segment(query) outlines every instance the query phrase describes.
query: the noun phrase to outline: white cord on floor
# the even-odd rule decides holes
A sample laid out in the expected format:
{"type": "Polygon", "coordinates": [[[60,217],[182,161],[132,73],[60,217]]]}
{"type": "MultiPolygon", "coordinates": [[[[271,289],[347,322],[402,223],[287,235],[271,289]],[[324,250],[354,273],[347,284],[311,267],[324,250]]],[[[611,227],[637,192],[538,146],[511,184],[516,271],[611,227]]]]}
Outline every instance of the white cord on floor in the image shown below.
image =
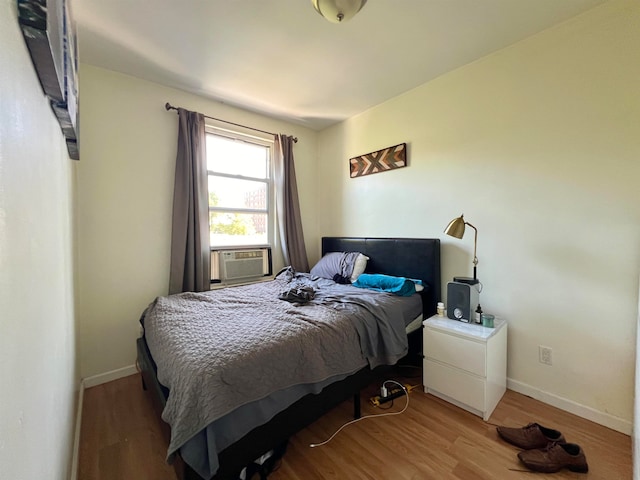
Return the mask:
{"type": "Polygon", "coordinates": [[[401,411],[397,412],[389,412],[381,414],[367,415],[357,419],[355,419],[344,424],[332,435],[328,439],[323,442],[316,444],[310,444],[309,446],[312,448],[324,445],[328,443],[343,429],[348,426],[357,422],[368,418],[372,418],[397,415],[404,413],[407,409],[409,405],[409,393],[405,387],[405,386],[394,380],[387,380],[383,382],[383,386],[387,383],[393,383],[397,385],[404,390],[406,398],[406,403],[404,407],[401,411]]]}

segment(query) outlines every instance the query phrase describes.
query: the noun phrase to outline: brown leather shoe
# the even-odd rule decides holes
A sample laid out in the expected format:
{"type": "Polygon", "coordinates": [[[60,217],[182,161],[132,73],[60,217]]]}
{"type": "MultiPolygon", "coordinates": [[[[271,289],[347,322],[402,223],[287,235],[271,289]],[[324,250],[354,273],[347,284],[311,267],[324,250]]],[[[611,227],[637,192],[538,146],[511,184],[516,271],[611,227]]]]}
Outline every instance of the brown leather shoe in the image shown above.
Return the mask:
{"type": "Polygon", "coordinates": [[[522,449],[527,450],[539,448],[544,448],[549,442],[565,442],[565,439],[561,432],[544,427],[536,423],[531,423],[526,426],[521,428],[511,428],[501,426],[497,427],[497,433],[506,441],[522,449]]]}
{"type": "Polygon", "coordinates": [[[564,443],[552,442],[546,448],[529,450],[518,453],[518,457],[526,467],[533,471],[547,473],[553,473],[567,467],[571,472],[588,473],[588,466],[584,452],[579,445],[568,443],[564,443]]]}

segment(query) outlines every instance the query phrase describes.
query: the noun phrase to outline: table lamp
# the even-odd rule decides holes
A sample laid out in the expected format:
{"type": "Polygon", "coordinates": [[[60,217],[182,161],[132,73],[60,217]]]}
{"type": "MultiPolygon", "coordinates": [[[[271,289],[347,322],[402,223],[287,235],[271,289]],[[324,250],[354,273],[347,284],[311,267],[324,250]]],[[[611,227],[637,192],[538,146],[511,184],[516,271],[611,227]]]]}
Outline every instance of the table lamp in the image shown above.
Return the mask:
{"type": "Polygon", "coordinates": [[[454,281],[474,285],[478,283],[477,274],[477,269],[478,259],[476,255],[477,247],[477,228],[468,222],[465,221],[463,215],[454,219],[448,224],[444,231],[448,235],[460,239],[462,239],[465,232],[465,226],[468,225],[475,230],[474,241],[474,248],[473,271],[473,278],[465,277],[454,277],[454,281]]]}

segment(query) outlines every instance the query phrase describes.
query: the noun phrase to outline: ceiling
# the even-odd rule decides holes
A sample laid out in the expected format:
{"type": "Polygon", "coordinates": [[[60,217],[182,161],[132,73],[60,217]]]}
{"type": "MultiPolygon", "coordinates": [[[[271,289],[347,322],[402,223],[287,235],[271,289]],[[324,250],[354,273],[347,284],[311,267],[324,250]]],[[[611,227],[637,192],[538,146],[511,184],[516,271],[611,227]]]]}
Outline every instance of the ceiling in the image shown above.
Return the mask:
{"type": "Polygon", "coordinates": [[[352,116],[457,68],[543,30],[605,2],[607,0],[370,0],[354,18],[343,24],[330,23],[315,12],[310,0],[71,0],[78,29],[80,61],[187,91],[228,104],[319,130],[352,116]]]}

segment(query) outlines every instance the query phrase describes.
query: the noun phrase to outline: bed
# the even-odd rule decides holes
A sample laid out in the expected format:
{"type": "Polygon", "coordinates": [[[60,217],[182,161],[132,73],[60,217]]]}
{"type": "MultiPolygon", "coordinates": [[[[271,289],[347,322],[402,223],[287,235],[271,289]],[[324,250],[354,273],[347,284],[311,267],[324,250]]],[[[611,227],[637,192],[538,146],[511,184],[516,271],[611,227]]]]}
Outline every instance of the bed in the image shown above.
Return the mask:
{"type": "MultiPolygon", "coordinates": [[[[378,316],[396,330],[401,327],[407,347],[402,352],[393,344],[385,354],[372,353],[363,364],[350,357],[339,362],[347,366],[342,371],[324,375],[297,385],[287,383],[288,370],[272,376],[283,382],[282,389],[267,397],[252,391],[263,383],[254,376],[233,386],[234,379],[242,375],[241,365],[224,364],[227,377],[210,386],[220,395],[207,395],[207,402],[212,397],[220,397],[219,416],[184,445],[175,438],[185,433],[172,416],[173,431],[164,423],[170,445],[169,450],[180,478],[191,480],[210,478],[207,473],[215,472],[215,480],[237,479],[241,470],[255,459],[282,444],[291,436],[346,399],[354,397],[354,416],[359,416],[359,391],[376,379],[377,370],[398,361],[400,351],[404,362],[419,365],[422,356],[420,320],[434,314],[440,297],[440,241],[434,239],[324,237],[322,241],[322,255],[332,252],[359,252],[369,257],[365,272],[405,277],[422,281],[425,287],[420,293],[419,315],[414,320],[415,311],[397,327],[396,313],[378,316]],[[227,392],[220,389],[220,382],[229,386],[229,395],[246,394],[248,400],[238,408],[232,403],[224,403],[227,392]],[[233,424],[235,430],[231,436],[223,429],[233,424]],[[224,411],[227,406],[233,411],[224,411]]],[[[145,329],[145,334],[137,340],[138,360],[145,387],[151,394],[158,411],[183,413],[203,401],[200,397],[177,408],[173,399],[177,397],[189,397],[185,392],[190,390],[182,384],[182,376],[190,376],[191,367],[181,359],[189,357],[189,353],[180,355],[181,360],[170,358],[157,345],[163,342],[173,342],[173,336],[160,340],[145,329]],[[166,372],[172,363],[181,363],[176,369],[179,373],[168,379],[166,372]],[[164,384],[175,385],[173,398],[164,384]],[[160,360],[160,374],[151,350],[160,360]]],[[[245,355],[249,372],[260,370],[266,363],[261,342],[253,341],[252,345],[260,345],[245,355]]],[[[304,368],[298,368],[306,378],[315,370],[323,372],[323,362],[331,363],[336,353],[331,351],[315,364],[316,358],[304,357],[304,368]]],[[[298,325],[294,322],[277,335],[285,336],[298,325]]],[[[233,286],[227,296],[238,295],[245,290],[233,286]]],[[[363,355],[365,348],[362,331],[357,331],[363,355]]],[[[341,308],[353,309],[350,301],[339,304],[341,308]]],[[[209,422],[205,414],[196,415],[201,422],[209,422]]],[[[195,339],[206,344],[206,338],[198,333],[195,339]]],[[[197,380],[201,386],[209,380],[208,376],[197,380]]],[[[353,318],[361,314],[354,310],[348,310],[353,318]]],[[[205,388],[192,388],[200,396],[205,388]]],[[[249,336],[254,334],[248,329],[242,335],[249,336]]],[[[342,286],[346,289],[359,290],[351,286],[342,286]]],[[[292,319],[296,307],[291,305],[292,319]]],[[[187,311],[195,307],[185,304],[187,311]]],[[[244,299],[238,299],[236,305],[241,304],[244,299]]],[[[147,311],[148,319],[155,317],[147,311]]]]}

